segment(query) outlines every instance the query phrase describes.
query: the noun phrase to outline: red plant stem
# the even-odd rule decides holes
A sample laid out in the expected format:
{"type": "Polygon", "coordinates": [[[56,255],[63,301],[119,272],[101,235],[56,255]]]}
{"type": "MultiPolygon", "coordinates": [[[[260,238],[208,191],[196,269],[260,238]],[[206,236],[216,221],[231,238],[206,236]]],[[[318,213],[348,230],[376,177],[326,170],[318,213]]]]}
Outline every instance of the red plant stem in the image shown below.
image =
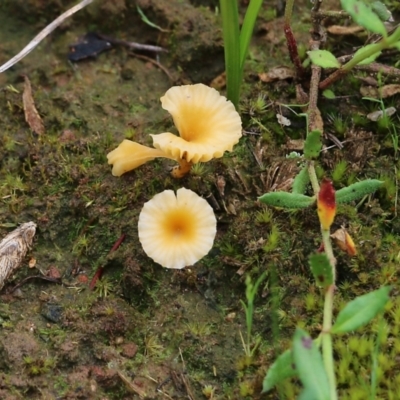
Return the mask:
{"type": "MultiPolygon", "coordinates": [[[[102,277],[104,270],[105,266],[100,266],[96,271],[91,281],[89,286],[90,290],[94,290],[96,284],[98,280],[102,277]]],[[[122,234],[117,241],[116,241],[108,254],[108,255],[112,253],[113,251],[117,250],[124,240],[126,236],[125,234],[122,234]]]]}
{"type": "Polygon", "coordinates": [[[304,76],[305,72],[304,68],[303,67],[299,56],[298,51],[297,43],[292,31],[291,27],[288,23],[284,23],[284,31],[290,58],[295,67],[298,78],[302,78],[304,76]]]}

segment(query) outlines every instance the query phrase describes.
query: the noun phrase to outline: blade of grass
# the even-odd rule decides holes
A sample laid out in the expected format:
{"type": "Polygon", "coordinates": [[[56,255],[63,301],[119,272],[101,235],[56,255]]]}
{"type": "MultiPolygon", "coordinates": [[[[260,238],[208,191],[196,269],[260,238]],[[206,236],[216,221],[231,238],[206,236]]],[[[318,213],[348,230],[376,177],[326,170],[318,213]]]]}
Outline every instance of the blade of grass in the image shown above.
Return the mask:
{"type": "Polygon", "coordinates": [[[240,34],[240,66],[241,74],[242,76],[245,61],[248,53],[250,41],[252,36],[255,24],[260,8],[262,4],[263,0],[251,0],[249,4],[247,9],[240,34]]]}
{"type": "Polygon", "coordinates": [[[240,54],[240,37],[237,0],[220,0],[220,7],[222,19],[224,50],[227,87],[227,97],[234,105],[238,110],[240,83],[241,83],[240,54]]]}

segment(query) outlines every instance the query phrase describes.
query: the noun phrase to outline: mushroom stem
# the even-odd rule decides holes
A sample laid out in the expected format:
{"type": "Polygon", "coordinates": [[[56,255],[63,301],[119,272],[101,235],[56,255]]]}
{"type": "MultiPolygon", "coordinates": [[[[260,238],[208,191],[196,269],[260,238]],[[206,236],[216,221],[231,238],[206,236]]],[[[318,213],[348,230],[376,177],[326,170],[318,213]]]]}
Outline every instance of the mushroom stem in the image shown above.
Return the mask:
{"type": "Polygon", "coordinates": [[[184,159],[180,159],[179,161],[178,159],[179,165],[174,167],[173,168],[171,172],[172,177],[177,178],[182,178],[189,173],[190,170],[193,164],[194,163],[189,162],[184,159]]]}

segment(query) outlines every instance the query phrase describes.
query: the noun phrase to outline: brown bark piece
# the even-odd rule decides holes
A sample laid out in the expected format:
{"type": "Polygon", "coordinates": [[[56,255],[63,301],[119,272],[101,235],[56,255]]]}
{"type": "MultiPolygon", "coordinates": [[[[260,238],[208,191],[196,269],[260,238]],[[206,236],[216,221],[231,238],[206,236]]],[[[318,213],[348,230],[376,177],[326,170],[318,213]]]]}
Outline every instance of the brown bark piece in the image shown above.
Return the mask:
{"type": "Polygon", "coordinates": [[[32,95],[32,91],[31,84],[29,79],[26,75],[25,78],[24,91],[22,97],[23,101],[23,105],[25,116],[26,121],[29,125],[33,132],[41,136],[45,132],[44,125],[40,116],[35,106],[34,100],[32,95]]]}

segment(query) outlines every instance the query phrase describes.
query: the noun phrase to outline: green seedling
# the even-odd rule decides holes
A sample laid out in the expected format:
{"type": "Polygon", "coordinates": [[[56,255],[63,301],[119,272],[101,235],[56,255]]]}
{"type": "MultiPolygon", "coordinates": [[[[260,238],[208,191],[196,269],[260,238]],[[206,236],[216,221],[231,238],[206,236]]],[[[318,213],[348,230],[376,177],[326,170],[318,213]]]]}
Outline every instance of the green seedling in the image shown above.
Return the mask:
{"type": "Polygon", "coordinates": [[[250,275],[246,276],[246,296],[247,304],[241,300],[241,303],[244,309],[246,318],[246,339],[244,339],[242,334],[240,331],[240,335],[245,353],[247,359],[251,360],[260,343],[260,338],[257,338],[254,346],[252,343],[252,331],[254,308],[254,299],[257,293],[259,287],[262,282],[266,277],[267,273],[265,271],[257,280],[253,285],[250,275]]]}
{"type": "Polygon", "coordinates": [[[392,34],[389,35],[381,18],[382,14],[379,9],[371,6],[362,0],[341,0],[342,9],[349,14],[357,24],[361,26],[371,33],[381,35],[382,39],[375,43],[366,45],[357,50],[350,61],[342,65],[337,59],[334,54],[326,50],[312,50],[307,53],[310,58],[312,63],[323,68],[335,68],[338,69],[319,84],[320,89],[325,89],[334,82],[341,78],[358,65],[365,65],[374,62],[384,49],[400,49],[400,27],[397,27],[392,34]]]}
{"type": "Polygon", "coordinates": [[[227,89],[227,97],[235,106],[238,110],[240,89],[243,73],[244,65],[248,52],[250,40],[252,35],[256,19],[262,4],[262,0],[250,0],[245,16],[241,30],[239,28],[239,16],[238,5],[236,1],[228,0],[220,0],[220,6],[222,18],[222,22],[224,46],[227,89]]]}
{"type": "MultiPolygon", "coordinates": [[[[371,195],[382,186],[383,182],[376,179],[361,180],[335,192],[332,181],[324,178],[320,185],[314,164],[320,153],[322,146],[322,134],[317,130],[307,131],[304,147],[305,166],[294,180],[293,192],[271,192],[265,194],[258,199],[268,206],[290,209],[307,208],[316,203],[321,228],[322,244],[320,250],[309,257],[309,265],[317,285],[324,294],[324,302],[322,328],[318,337],[314,341],[305,330],[298,328],[294,335],[291,348],[282,354],[269,369],[263,383],[263,393],[269,390],[291,376],[297,376],[304,387],[299,399],[337,400],[338,396],[333,351],[333,339],[335,335],[352,332],[368,323],[376,316],[382,313],[389,299],[390,286],[385,286],[380,289],[356,298],[345,305],[333,322],[333,303],[336,284],[336,262],[331,241],[330,229],[335,217],[337,204],[349,203],[371,195]],[[307,188],[310,181],[314,196],[304,195],[307,188]]],[[[247,343],[243,341],[246,353],[251,356],[254,349],[250,349],[252,302],[248,300],[254,297],[257,284],[253,286],[250,280],[247,284],[246,296],[249,304],[245,307],[248,330],[247,343]]],[[[355,256],[357,252],[352,239],[344,229],[340,247],[351,256],[355,256]]],[[[346,164],[336,169],[336,179],[341,178],[346,168],[346,164]]],[[[376,371],[371,376],[371,392],[376,391],[376,371]]],[[[373,368],[377,371],[377,361],[376,356],[373,360],[373,368]]],[[[313,306],[308,300],[308,305],[313,306]]]]}

